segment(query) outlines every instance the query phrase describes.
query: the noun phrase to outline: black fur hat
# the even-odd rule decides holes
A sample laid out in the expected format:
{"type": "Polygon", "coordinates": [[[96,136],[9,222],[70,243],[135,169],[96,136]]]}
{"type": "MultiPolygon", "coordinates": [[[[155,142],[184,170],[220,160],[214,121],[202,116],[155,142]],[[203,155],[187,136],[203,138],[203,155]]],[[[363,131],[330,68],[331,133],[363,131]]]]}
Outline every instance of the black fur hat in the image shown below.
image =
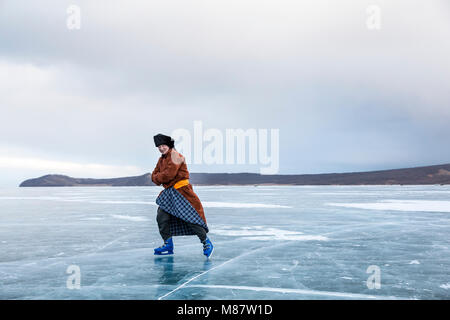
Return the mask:
{"type": "Polygon", "coordinates": [[[174,139],[173,139],[169,136],[167,136],[162,134],[158,134],[154,136],[154,142],[156,147],[157,147],[164,144],[165,145],[166,145],[170,148],[174,148],[174,139]]]}

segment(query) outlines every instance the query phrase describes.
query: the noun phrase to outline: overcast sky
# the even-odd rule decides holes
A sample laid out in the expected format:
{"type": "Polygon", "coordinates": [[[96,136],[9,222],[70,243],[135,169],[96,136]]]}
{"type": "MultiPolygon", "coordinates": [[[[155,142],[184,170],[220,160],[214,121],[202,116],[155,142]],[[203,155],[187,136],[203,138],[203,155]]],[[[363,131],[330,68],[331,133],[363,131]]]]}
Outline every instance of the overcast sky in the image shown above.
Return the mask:
{"type": "MultiPolygon", "coordinates": [[[[15,186],[25,179],[51,173],[65,174],[77,177],[115,177],[141,174],[152,171],[159,155],[152,138],[157,133],[170,134],[174,129],[184,128],[193,132],[194,120],[202,121],[203,128],[230,129],[279,129],[279,173],[322,173],[375,170],[437,164],[450,162],[450,5],[448,0],[333,1],[263,0],[63,1],[42,1],[0,0],[0,185],[15,186]],[[72,3],[81,9],[80,29],[69,30],[67,9],[72,3]],[[369,4],[380,7],[380,29],[369,29],[367,24],[371,11],[367,11],[369,4]]],[[[190,172],[259,172],[259,165],[222,165],[190,164],[190,172]]]]}

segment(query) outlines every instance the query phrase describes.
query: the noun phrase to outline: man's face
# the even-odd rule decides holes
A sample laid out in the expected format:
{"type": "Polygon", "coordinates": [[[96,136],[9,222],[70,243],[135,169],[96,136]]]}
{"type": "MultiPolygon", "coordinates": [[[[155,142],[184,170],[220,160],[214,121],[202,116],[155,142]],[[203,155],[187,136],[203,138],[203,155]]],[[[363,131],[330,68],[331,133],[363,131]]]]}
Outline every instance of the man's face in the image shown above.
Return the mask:
{"type": "Polygon", "coordinates": [[[163,144],[163,145],[158,146],[158,150],[163,154],[166,154],[168,152],[169,148],[168,146],[163,144]]]}

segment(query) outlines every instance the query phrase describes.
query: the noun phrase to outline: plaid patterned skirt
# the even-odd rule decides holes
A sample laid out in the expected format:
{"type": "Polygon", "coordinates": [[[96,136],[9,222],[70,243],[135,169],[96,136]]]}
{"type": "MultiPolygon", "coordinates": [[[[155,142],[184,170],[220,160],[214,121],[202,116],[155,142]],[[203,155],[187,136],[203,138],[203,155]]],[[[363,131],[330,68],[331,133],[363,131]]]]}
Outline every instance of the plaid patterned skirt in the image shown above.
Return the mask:
{"type": "Polygon", "coordinates": [[[163,210],[171,215],[170,224],[170,229],[172,236],[195,235],[188,223],[196,224],[204,227],[207,233],[209,232],[207,225],[187,199],[180,194],[174,187],[170,187],[163,190],[156,200],[156,204],[163,210]]]}

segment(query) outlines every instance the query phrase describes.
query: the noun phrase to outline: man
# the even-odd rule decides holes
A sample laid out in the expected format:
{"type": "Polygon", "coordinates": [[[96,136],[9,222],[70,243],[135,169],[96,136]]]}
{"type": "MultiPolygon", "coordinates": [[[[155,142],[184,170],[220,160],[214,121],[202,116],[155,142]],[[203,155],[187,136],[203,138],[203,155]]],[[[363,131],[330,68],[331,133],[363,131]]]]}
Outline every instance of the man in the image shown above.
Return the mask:
{"type": "Polygon", "coordinates": [[[208,229],[203,208],[200,200],[193,190],[192,186],[189,182],[189,174],[184,157],[174,149],[174,140],[169,136],[159,134],[154,137],[155,145],[162,154],[152,174],[152,181],[157,185],[161,185],[165,188],[159,195],[156,202],[159,205],[157,215],[157,221],[160,233],[164,241],[162,246],[154,250],[154,255],[160,255],[173,254],[173,242],[172,237],[179,235],[197,235],[203,244],[203,253],[208,258],[211,256],[214,248],[209,238],[207,237],[208,229]]]}

